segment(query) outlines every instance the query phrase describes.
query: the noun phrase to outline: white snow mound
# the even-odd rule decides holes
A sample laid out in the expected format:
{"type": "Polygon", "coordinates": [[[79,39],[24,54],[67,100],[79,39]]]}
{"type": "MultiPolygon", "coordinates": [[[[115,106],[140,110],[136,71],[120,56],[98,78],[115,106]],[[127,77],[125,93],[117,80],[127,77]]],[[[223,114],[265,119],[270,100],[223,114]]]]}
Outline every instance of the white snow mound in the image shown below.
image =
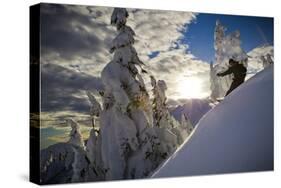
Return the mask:
{"type": "Polygon", "coordinates": [[[183,176],[211,174],[273,170],[273,93],[273,66],[270,66],[254,76],[234,91],[219,104],[205,115],[198,123],[190,138],[163,164],[155,171],[152,177],[160,177],[183,176]]]}

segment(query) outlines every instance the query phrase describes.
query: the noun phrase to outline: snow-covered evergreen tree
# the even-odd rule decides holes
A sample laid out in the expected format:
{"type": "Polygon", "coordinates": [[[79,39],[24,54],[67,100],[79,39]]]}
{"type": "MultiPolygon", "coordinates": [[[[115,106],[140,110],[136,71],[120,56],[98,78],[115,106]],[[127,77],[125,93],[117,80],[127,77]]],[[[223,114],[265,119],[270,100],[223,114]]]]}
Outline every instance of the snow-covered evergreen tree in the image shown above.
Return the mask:
{"type": "Polygon", "coordinates": [[[151,78],[151,84],[153,88],[152,90],[153,92],[153,112],[155,129],[159,132],[160,138],[164,138],[161,141],[162,145],[167,144],[169,149],[168,149],[167,153],[169,153],[184,141],[187,136],[189,135],[187,129],[184,128],[185,125],[178,123],[170,113],[168,110],[166,102],[167,98],[166,99],[165,91],[167,90],[167,86],[164,80],[160,80],[156,81],[156,80],[152,75],[151,78]]]}
{"type": "Polygon", "coordinates": [[[214,64],[210,64],[210,71],[211,93],[211,98],[216,99],[224,96],[226,92],[229,88],[232,82],[232,75],[227,75],[223,77],[217,77],[216,74],[224,71],[228,69],[229,65],[229,59],[233,59],[244,64],[247,68],[248,56],[241,47],[240,33],[238,30],[232,33],[225,35],[226,28],[218,21],[216,23],[214,35],[215,62],[214,64]]]}
{"type": "Polygon", "coordinates": [[[266,57],[268,64],[273,64],[274,62],[271,55],[269,54],[267,54],[266,57]]]}
{"type": "Polygon", "coordinates": [[[260,56],[261,62],[262,60],[263,68],[269,67],[268,66],[271,64],[273,64],[273,62],[272,58],[270,54],[266,54],[266,56],[260,56]]]}
{"type": "Polygon", "coordinates": [[[190,120],[186,114],[182,114],[181,119],[181,123],[184,129],[187,130],[188,135],[192,132],[193,128],[192,124],[190,120]]]}
{"type": "Polygon", "coordinates": [[[226,28],[221,24],[219,20],[217,20],[216,23],[214,35],[214,41],[215,57],[215,62],[219,64],[220,63],[223,61],[223,43],[225,35],[226,28]]]}
{"type": "Polygon", "coordinates": [[[80,131],[80,127],[78,123],[71,119],[67,119],[67,125],[71,126],[70,137],[69,141],[65,143],[58,143],[51,146],[45,149],[40,152],[40,181],[42,184],[51,183],[64,183],[75,182],[96,181],[101,180],[101,176],[96,172],[98,172],[95,166],[92,166],[90,162],[89,157],[86,152],[84,146],[84,142],[80,131]]]}
{"type": "Polygon", "coordinates": [[[95,97],[91,92],[87,91],[86,93],[91,104],[90,112],[92,121],[92,125],[93,127],[91,131],[90,130],[90,135],[87,141],[86,148],[87,155],[91,163],[91,167],[92,165],[96,171],[96,174],[99,179],[104,179],[104,173],[105,175],[101,153],[101,141],[102,143],[100,132],[97,128],[95,123],[96,123],[95,119],[98,118],[102,110],[100,103],[97,101],[95,97]]]}
{"type": "Polygon", "coordinates": [[[126,178],[127,163],[128,159],[133,151],[136,151],[139,146],[139,142],[137,136],[137,126],[129,115],[129,113],[133,105],[144,105],[144,101],[140,101],[140,97],[144,96],[140,89],[140,85],[136,78],[138,71],[134,64],[139,64],[136,51],[132,45],[134,41],[133,38],[134,33],[132,29],[126,25],[128,14],[127,10],[122,8],[115,8],[112,14],[111,20],[111,24],[116,26],[117,30],[119,33],[113,41],[109,52],[114,53],[113,60],[105,66],[101,74],[101,78],[105,86],[105,90],[103,94],[105,105],[104,103],[105,109],[101,112],[100,123],[100,128],[102,140],[101,148],[102,150],[102,159],[104,164],[104,168],[106,172],[106,179],[122,179],[126,178]]]}
{"type": "MultiPolygon", "coordinates": [[[[172,154],[191,132],[191,125],[187,117],[180,123],[173,118],[170,114],[166,103],[167,99],[165,93],[167,86],[164,80],[156,80],[151,74],[151,81],[153,97],[150,97],[144,81],[144,74],[148,72],[143,69],[144,64],[139,58],[136,50],[133,45],[135,33],[131,27],[127,25],[127,18],[129,15],[126,9],[122,8],[115,8],[111,17],[111,24],[116,27],[118,33],[111,43],[109,51],[113,54],[113,58],[104,68],[101,73],[101,79],[104,86],[104,90],[99,92],[102,100],[102,106],[90,91],[86,92],[91,105],[90,112],[93,127],[91,131],[85,147],[78,123],[71,119],[67,121],[68,125],[72,128],[69,142],[61,145],[58,150],[62,150],[65,145],[69,150],[73,149],[72,154],[75,159],[71,161],[73,172],[70,181],[111,180],[142,178],[146,177],[162,163],[168,156],[172,154]],[[99,122],[97,126],[95,122],[99,122]]],[[[47,149],[44,154],[46,159],[44,165],[48,167],[50,155],[48,155],[49,149],[47,149]]]]}
{"type": "Polygon", "coordinates": [[[94,95],[89,91],[86,91],[86,93],[91,104],[90,110],[90,114],[92,121],[93,128],[94,128],[95,122],[95,117],[99,117],[100,113],[102,109],[100,104],[96,99],[94,95]]]}
{"type": "Polygon", "coordinates": [[[262,62],[263,68],[267,67],[268,65],[268,63],[265,57],[264,56],[260,56],[260,58],[262,62]]]}
{"type": "Polygon", "coordinates": [[[80,127],[78,123],[72,119],[68,119],[67,121],[67,125],[71,127],[70,138],[68,142],[71,144],[84,148],[85,147],[81,132],[80,131],[80,127]]]}
{"type": "Polygon", "coordinates": [[[100,128],[102,140],[102,157],[106,174],[106,179],[142,178],[146,176],[153,170],[170,154],[174,151],[179,144],[178,137],[181,137],[181,143],[184,138],[178,133],[183,131],[177,131],[180,126],[170,115],[166,106],[166,101],[165,90],[168,88],[163,80],[156,81],[153,76],[152,82],[154,97],[153,104],[151,104],[150,98],[143,79],[142,73],[145,72],[142,68],[143,63],[139,58],[135,49],[133,46],[135,33],[126,23],[129,15],[125,8],[115,8],[112,14],[111,23],[116,26],[118,33],[111,45],[110,52],[114,53],[113,60],[103,69],[101,77],[106,89],[103,93],[104,108],[101,113],[100,122],[100,128]]]}
{"type": "Polygon", "coordinates": [[[217,74],[214,68],[213,62],[210,62],[210,85],[211,93],[210,95],[211,99],[216,99],[220,96],[220,92],[221,93],[219,89],[220,87],[218,79],[216,74],[217,74]]]}

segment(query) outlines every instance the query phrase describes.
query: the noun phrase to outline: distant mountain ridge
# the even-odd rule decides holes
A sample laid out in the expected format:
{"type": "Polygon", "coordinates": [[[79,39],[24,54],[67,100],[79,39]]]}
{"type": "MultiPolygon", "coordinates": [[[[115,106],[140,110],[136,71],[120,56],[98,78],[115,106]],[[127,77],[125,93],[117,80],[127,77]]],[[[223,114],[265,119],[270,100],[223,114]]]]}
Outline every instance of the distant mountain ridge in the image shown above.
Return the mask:
{"type": "Polygon", "coordinates": [[[205,113],[206,113],[212,108],[208,99],[188,99],[183,105],[179,105],[176,107],[170,110],[171,115],[177,120],[180,121],[182,113],[186,115],[190,120],[193,126],[194,127],[202,117],[205,113]]]}

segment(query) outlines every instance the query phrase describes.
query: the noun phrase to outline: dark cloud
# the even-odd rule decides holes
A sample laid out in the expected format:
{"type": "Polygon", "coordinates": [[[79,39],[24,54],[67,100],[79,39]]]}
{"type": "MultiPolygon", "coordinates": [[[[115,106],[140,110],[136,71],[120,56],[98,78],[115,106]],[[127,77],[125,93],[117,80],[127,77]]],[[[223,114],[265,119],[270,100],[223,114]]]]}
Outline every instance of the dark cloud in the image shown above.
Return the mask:
{"type": "Polygon", "coordinates": [[[108,39],[102,40],[97,36],[93,30],[98,27],[102,27],[105,33],[112,33],[112,35],[108,35],[109,37],[114,35],[111,30],[107,28],[105,23],[95,23],[91,21],[92,17],[83,15],[78,12],[71,9],[71,6],[67,6],[54,4],[41,4],[41,40],[42,54],[43,56],[53,52],[58,53],[62,58],[66,59],[70,59],[78,55],[78,56],[86,58],[90,58],[94,53],[102,50],[106,48],[105,41],[111,41],[108,39]]]}
{"type": "MultiPolygon", "coordinates": [[[[86,89],[97,89],[102,88],[100,80],[93,76],[99,76],[101,71],[108,62],[112,59],[112,55],[108,51],[108,46],[117,33],[114,27],[109,25],[110,19],[113,8],[109,7],[95,7],[49,4],[42,4],[41,9],[41,49],[42,77],[42,110],[46,112],[57,113],[67,111],[72,111],[85,113],[89,108],[87,97],[81,92],[86,89]]],[[[195,18],[195,14],[188,12],[176,12],[152,10],[142,10],[128,9],[130,15],[127,23],[136,33],[136,43],[134,44],[139,56],[146,64],[146,70],[149,70],[156,78],[165,80],[168,86],[167,94],[168,98],[177,98],[183,94],[178,85],[179,81],[184,81],[186,74],[196,76],[196,73],[206,71],[209,67],[201,61],[194,59],[193,55],[187,52],[188,46],[182,44],[178,41],[183,37],[182,29],[187,27],[195,18]]]]}
{"type": "Polygon", "coordinates": [[[81,96],[81,92],[85,90],[90,90],[96,92],[104,88],[100,79],[96,77],[79,72],[74,71],[56,64],[43,64],[41,70],[41,111],[68,111],[87,112],[89,109],[89,105],[86,97],[79,97],[79,93],[81,96]]]}

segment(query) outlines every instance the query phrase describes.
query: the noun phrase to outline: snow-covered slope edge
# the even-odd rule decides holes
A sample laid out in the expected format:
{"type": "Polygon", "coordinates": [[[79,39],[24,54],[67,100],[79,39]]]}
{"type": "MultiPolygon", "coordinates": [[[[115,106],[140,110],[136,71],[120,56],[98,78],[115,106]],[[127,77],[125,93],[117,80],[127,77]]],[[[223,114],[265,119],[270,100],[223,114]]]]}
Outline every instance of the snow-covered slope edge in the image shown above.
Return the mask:
{"type": "Polygon", "coordinates": [[[223,101],[213,109],[206,114],[199,122],[191,137],[151,176],[154,177],[164,177],[181,176],[226,173],[273,170],[273,66],[268,67],[250,79],[234,91],[223,101]]]}

